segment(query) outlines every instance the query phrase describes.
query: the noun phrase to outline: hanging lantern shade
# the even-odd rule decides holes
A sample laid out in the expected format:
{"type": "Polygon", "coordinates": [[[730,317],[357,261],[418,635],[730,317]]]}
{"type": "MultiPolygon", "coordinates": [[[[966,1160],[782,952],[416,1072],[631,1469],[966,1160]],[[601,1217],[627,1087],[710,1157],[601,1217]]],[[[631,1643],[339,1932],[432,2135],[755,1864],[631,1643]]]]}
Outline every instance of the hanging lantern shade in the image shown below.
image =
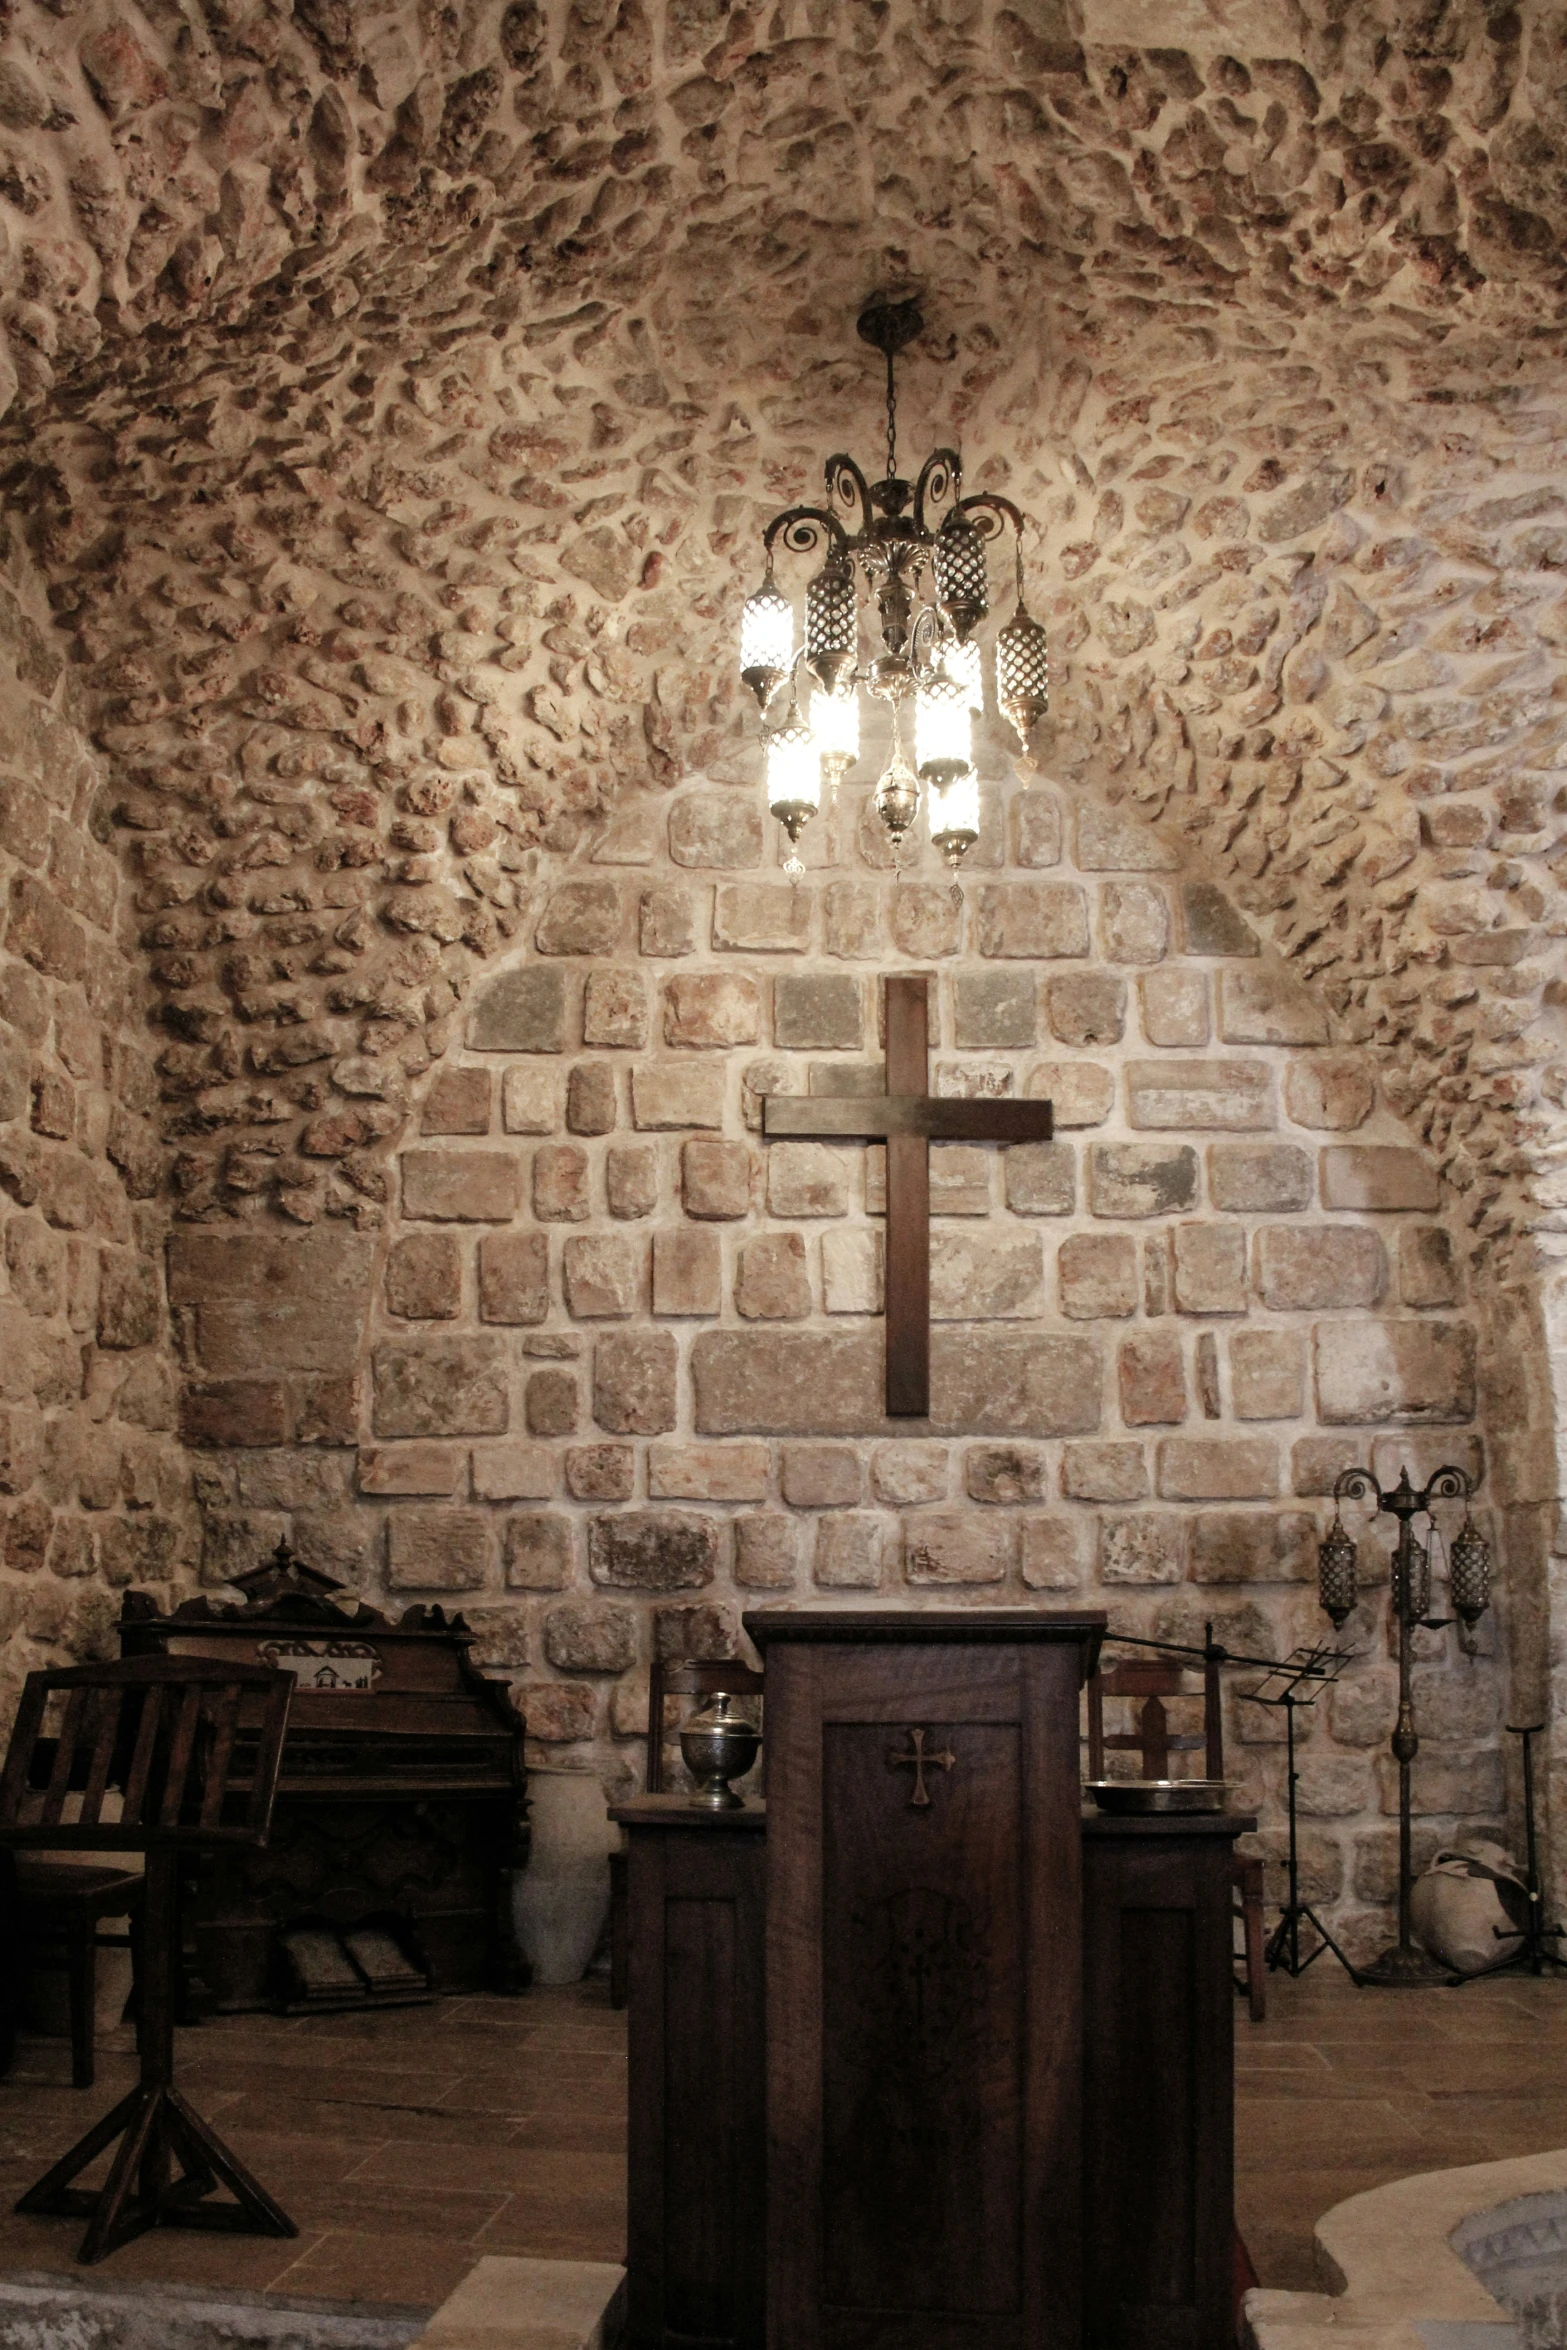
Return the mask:
{"type": "Polygon", "coordinates": [[[920,778],[935,787],[948,785],[971,770],[971,714],[966,689],[943,663],[919,688],[916,699],[916,761],[920,778]]]}
{"type": "Polygon", "coordinates": [[[937,597],[961,642],[988,611],[988,583],[985,541],[968,516],[954,507],[936,536],[932,556],[937,597]]]}
{"type": "Polygon", "coordinates": [[[919,811],[919,781],[905,754],[901,741],[895,737],[892,753],[874,794],[875,811],[897,854],[919,811]]]}
{"type": "MultiPolygon", "coordinates": [[[[793,694],[783,723],[766,735],[766,773],[769,808],[787,832],[793,851],[805,823],[819,810],[821,793],[821,766],[811,728],[802,715],[793,694]]],[[[792,856],[785,870],[799,870],[797,857],[792,856]]]]}
{"type": "Polygon", "coordinates": [[[806,600],[806,659],[827,695],[835,693],[845,672],[854,666],[857,631],[857,614],[854,578],[850,566],[841,560],[829,561],[808,585],[806,600]]]}
{"type": "Polygon", "coordinates": [[[946,863],[954,870],[979,836],[980,812],[978,779],[971,769],[947,785],[934,789],[931,816],[931,839],[946,863]]]}
{"type": "Polygon", "coordinates": [[[1358,1603],[1357,1547],[1343,1526],[1338,1510],[1319,1547],[1318,1571],[1320,1604],[1338,1630],[1358,1603]]]}
{"type": "Polygon", "coordinates": [[[966,696],[971,713],[977,718],[982,717],[984,710],[984,686],[982,660],[978,643],[971,639],[965,642],[955,642],[946,646],[943,656],[945,666],[958,681],[966,696]]]}
{"type": "Polygon", "coordinates": [[[1391,1596],[1395,1615],[1406,1616],[1411,1623],[1422,1621],[1430,1612],[1431,1571],[1429,1548],[1414,1537],[1411,1530],[1408,1540],[1408,1557],[1402,1560],[1397,1550],[1392,1559],[1391,1596]]]}
{"type": "Polygon", "coordinates": [[[852,679],[835,691],[820,693],[811,698],[810,719],[824,777],[831,782],[837,783],[859,757],[860,715],[858,693],[852,679]]]}
{"type": "Polygon", "coordinates": [[[747,598],[742,611],[740,674],[743,682],[754,692],[763,711],[789,670],[793,657],[794,618],[791,605],[774,584],[770,571],[761,588],[747,598]]]}
{"type": "Polygon", "coordinates": [[[1030,729],[1048,711],[1048,666],[1046,630],[1029,616],[1021,601],[1012,620],[1000,631],[997,640],[997,704],[1025,746],[1030,729]]]}
{"type": "Polygon", "coordinates": [[[1472,1626],[1490,1605],[1491,1558],[1489,1545],[1476,1526],[1471,1515],[1466,1512],[1466,1518],[1449,1551],[1449,1593],[1454,1613],[1467,1625],[1472,1626]]]}

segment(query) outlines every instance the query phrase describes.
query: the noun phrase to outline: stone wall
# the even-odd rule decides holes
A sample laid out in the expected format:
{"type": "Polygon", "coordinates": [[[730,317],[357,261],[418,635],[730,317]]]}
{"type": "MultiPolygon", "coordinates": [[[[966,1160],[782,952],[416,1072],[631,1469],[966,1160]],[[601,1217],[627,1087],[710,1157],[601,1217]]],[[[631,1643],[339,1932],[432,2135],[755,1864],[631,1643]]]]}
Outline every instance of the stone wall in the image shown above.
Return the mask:
{"type": "MultiPolygon", "coordinates": [[[[1475,1322],[1437,1171],[1382,1105],[1368,1056],[1335,1043],[1325,1006],[1267,954],[1231,901],[1126,809],[1013,772],[991,751],[984,830],[956,894],[928,849],[895,878],[866,801],[874,758],[850,779],[798,887],[785,880],[755,791],[694,778],[669,798],[637,800],[540,899],[524,950],[477,991],[454,1046],[419,1094],[385,1234],[178,1231],[170,1287],[196,1365],[186,1429],[209,1453],[210,1572],[233,1571],[282,1533],[362,1590],[458,1603],[518,1686],[536,1752],[590,1760],[621,1784],[639,1769],[650,1654],[734,1651],[740,1609],[789,1599],[918,1604],[1093,1601],[1122,1629],[1193,1638],[1210,1617],[1234,1645],[1269,1655],[1324,1632],[1313,1581],[1324,1494],[1343,1465],[1482,1468],[1475,1322]],[[931,973],[934,1089],[1054,1100],[1054,1143],[932,1146],[934,1402],[928,1423],[888,1422],[881,1407],[881,1148],[761,1139],[762,1095],[878,1089],[879,974],[888,967],[931,973]]],[[[1379,1652],[1359,1662],[1310,1727],[1302,1773],[1311,1887],[1365,1940],[1389,1891],[1391,1668],[1379,1652]]],[[[1427,1833],[1501,1815],[1500,1670],[1489,1625],[1476,1660],[1428,1637],[1418,1798],[1427,1833]]],[[[1233,1772],[1277,1853],[1282,1788],[1275,1719],[1230,1699],[1233,1772]]],[[[1375,1604],[1349,1626],[1351,1644],[1380,1651],[1375,1604]]]]}
{"type": "Polygon", "coordinates": [[[68,704],[62,661],[35,615],[24,566],[12,562],[9,586],[0,587],[0,1111],[0,1723],[7,1723],[24,1672],[115,1650],[111,1628],[124,1585],[163,1586],[194,1569],[199,1549],[186,1464],[174,1436],[176,1385],[167,1345],[162,1276],[162,1154],[152,1124],[158,1089],[145,1043],[138,970],[120,935],[122,890],[117,859],[103,843],[102,770],[68,704]]]}

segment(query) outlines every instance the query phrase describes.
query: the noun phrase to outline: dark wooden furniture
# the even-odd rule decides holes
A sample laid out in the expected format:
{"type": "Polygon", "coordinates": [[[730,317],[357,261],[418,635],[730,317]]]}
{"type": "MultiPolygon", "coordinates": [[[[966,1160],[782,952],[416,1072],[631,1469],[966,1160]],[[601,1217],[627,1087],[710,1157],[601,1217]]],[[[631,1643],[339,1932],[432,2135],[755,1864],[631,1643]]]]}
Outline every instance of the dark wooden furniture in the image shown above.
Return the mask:
{"type": "MultiPolygon", "coordinates": [[[[1170,1778],[1173,1755],[1202,1752],[1204,1776],[1221,1781],[1224,1774],[1222,1699],[1217,1659],[1208,1655],[1199,1670],[1203,1728],[1198,1732],[1172,1730],[1169,1705],[1197,1694],[1190,1686],[1198,1670],[1140,1656],[1103,1665],[1087,1684],[1087,1713],[1090,1780],[1104,1778],[1106,1752],[1132,1752],[1139,1758],[1139,1776],[1152,1779],[1170,1778]],[[1133,1728],[1119,1732],[1105,1730],[1105,1699],[1131,1702],[1133,1728]]],[[[1263,1862],[1257,1857],[1232,1852],[1233,1906],[1242,1926],[1244,1955],[1242,1980],[1252,2021],[1266,2020],[1266,1984],[1263,1862]]]]}
{"type": "MultiPolygon", "coordinates": [[[[1091,2249],[1085,2280],[1083,2342],[1095,2350],[1220,2350],[1232,2338],[1232,2140],[1228,1861],[1234,1838],[1255,1823],[1244,1817],[1132,1820],[1087,1812],[1075,1823],[1085,1870],[1081,1968],[1085,2009],[1081,2153],[1086,2189],[1083,2229],[1091,2249]]],[[[660,1796],[618,1807],[629,1843],[632,1968],[628,2252],[631,2350],[763,2350],[760,2267],[765,2227],[765,2132],[760,2100],[767,2042],[758,1972],[766,1925],[765,1806],[726,1816],[694,1812],[682,1797],[660,1796]]],[[[898,2340],[903,2321],[869,2317],[855,2338],[869,2344],[898,2340]]],[[[931,2163],[952,2158],[950,2140],[920,2141],[931,2163]]],[[[978,2329],[957,2318],[947,2338],[966,2343],[978,2329]]],[[[1060,2218],[1045,2215],[1046,2250],[1059,2243],[1060,2218]]],[[[774,2204],[774,2223],[788,2230],[793,2218],[774,2204]]]]}
{"type": "Polygon", "coordinates": [[[757,1801],[736,1812],[699,1811],[684,1795],[651,1795],[612,1809],[628,1836],[630,1991],[628,2282],[630,2341],[644,2350],[763,2350],[765,2277],[764,1978],[764,1807],[757,1801]]]}
{"type": "MultiPolygon", "coordinates": [[[[670,1696],[760,1695],[764,1677],[739,1659],[667,1661],[655,1656],[650,1670],[645,1775],[645,1791],[652,1796],[664,1792],[665,1704],[670,1696]]],[[[610,2003],[613,2008],[624,2008],[629,1994],[629,1884],[626,1851],[610,1853],[610,2003]]]]}
{"type": "Polygon", "coordinates": [[[885,1395],[889,1416],[922,1417],[930,1411],[930,1253],[929,1144],[932,1138],[1013,1142],[1050,1139],[1054,1128],[1050,1102],[939,1097],[929,1094],[928,978],[904,973],[885,981],[886,1089],[884,1096],[769,1095],[764,1102],[764,1132],[768,1137],[886,1139],[885,1395]]]}
{"type": "Polygon", "coordinates": [[[90,2088],[95,2078],[96,1962],[99,1949],[135,1947],[134,1921],[140,1913],[143,1891],[142,1873],[100,1863],[73,1862],[28,1856],[14,1864],[10,1890],[0,1908],[0,1929],[14,1934],[16,1955],[23,1972],[52,1962],[62,1964],[67,1978],[73,2087],[90,2088]],[[104,1919],[132,1920],[132,1932],[106,1932],[104,1919]]]}
{"type": "Polygon", "coordinates": [[[1234,1837],[1255,1823],[1235,1816],[1113,1817],[1095,1813],[1083,1825],[1085,2056],[1085,2350],[1216,2350],[1233,2339],[1233,2039],[1231,1975],[1232,1858],[1234,1837]]]}
{"type": "MultiPolygon", "coordinates": [[[[343,1931],[373,1918],[392,1918],[429,1965],[437,1990],[521,1989],[529,1977],[512,1930],[511,1873],[526,1862],[524,1726],[505,1682],[486,1680],[469,1662],[472,1633],[438,1607],[411,1606],[395,1624],[280,1546],[271,1563],[238,1580],[239,1603],[197,1597],[164,1616],[148,1593],[128,1592],[119,1629],[125,1654],[201,1655],[281,1666],[296,1680],[269,1845],[263,1850],[222,1849],[199,1857],[184,1912],[193,1964],[217,2009],[233,2013],[287,2002],[278,1937],[305,1918],[343,1931]]],[[[375,1993],[346,1992],[338,2004],[375,2004],[375,1993]]]]}
{"type": "Polygon", "coordinates": [[[982,2339],[989,2350],[1076,2350],[1081,2318],[1081,1956],[1078,1695],[1106,1625],[1099,1613],[961,1609],[887,1612],[775,1611],[743,1618],[768,1670],[768,2275],[768,2336],[799,2350],[940,2350],[982,2339]]]}
{"type": "Polygon", "coordinates": [[[182,2097],[173,2080],[180,1854],[197,1848],[260,1845],[268,1834],[293,1683],[289,1675],[262,1666],[197,1658],[152,1657],[28,1675],[0,1785],[0,1839],[13,1848],[140,1849],[147,1855],[140,1930],[139,2083],[16,2205],[19,2213],[88,2216],[89,2224],[78,2258],[90,2264],[147,2228],[169,2225],[293,2236],[295,2225],[182,2097]],[[102,2191],[73,2187],[72,2182],[119,2139],[102,2191]],[[121,1795],[118,1817],[104,1818],[105,1797],[112,1785],[121,1795]],[[232,2202],[208,2200],[217,2187],[227,2188],[232,2202]]]}

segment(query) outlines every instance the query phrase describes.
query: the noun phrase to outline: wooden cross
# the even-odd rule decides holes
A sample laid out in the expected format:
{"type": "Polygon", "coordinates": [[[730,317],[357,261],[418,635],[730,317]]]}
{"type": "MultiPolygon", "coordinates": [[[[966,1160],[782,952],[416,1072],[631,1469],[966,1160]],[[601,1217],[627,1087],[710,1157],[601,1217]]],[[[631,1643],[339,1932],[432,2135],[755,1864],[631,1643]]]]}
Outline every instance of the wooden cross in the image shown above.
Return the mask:
{"type": "Polygon", "coordinates": [[[932,1097],[928,1091],[928,980],[902,974],[886,979],[886,1090],[883,1096],[815,1097],[768,1095],[764,1105],[764,1133],[769,1137],[886,1140],[886,1260],[885,1264],[886,1408],[889,1417],[925,1417],[930,1411],[930,1229],[929,1144],[932,1139],[1017,1142],[1050,1139],[1054,1129],[1050,1102],[932,1097]]]}
{"type": "Polygon", "coordinates": [[[910,1800],[910,1808],[929,1808],[932,1800],[924,1775],[927,1767],[948,1771],[954,1766],[956,1758],[947,1748],[926,1752],[925,1741],[930,1734],[923,1728],[913,1728],[905,1732],[911,1743],[911,1751],[901,1753],[891,1747],[886,1752],[885,1760],[889,1768],[911,1767],[915,1773],[910,1800]]]}

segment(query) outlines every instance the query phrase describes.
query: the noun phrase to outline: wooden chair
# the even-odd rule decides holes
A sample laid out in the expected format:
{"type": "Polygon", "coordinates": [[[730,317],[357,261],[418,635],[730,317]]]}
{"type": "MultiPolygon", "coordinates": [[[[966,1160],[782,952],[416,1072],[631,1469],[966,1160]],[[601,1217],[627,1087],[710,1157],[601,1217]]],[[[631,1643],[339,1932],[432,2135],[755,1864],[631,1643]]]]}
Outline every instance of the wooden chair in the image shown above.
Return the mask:
{"type": "MultiPolygon", "coordinates": [[[[655,1657],[650,1671],[645,1780],[645,1792],[653,1794],[664,1792],[664,1740],[666,1700],[672,1696],[758,1695],[763,1689],[763,1674],[738,1660],[696,1660],[669,1662],[655,1657]]],[[[627,1855],[622,1851],[610,1854],[611,1899],[610,1914],[610,2004],[623,2009],[627,1998],[629,1941],[627,1855]]]]}
{"type": "Polygon", "coordinates": [[[90,2222],[77,2258],[93,2263],[144,2230],[162,2224],[293,2237],[296,2226],[183,2098],[173,2082],[176,1977],[179,1953],[178,1885],[181,1856],[195,1849],[266,1842],[294,1678],[261,1666],[175,1655],[29,1674],[0,1781],[0,1845],[23,1849],[140,1850],[146,1855],[139,1947],[139,2083],[18,2201],[18,2213],[86,2216],[90,2222]],[[101,2192],[70,2184],[116,2140],[120,2141],[101,2192]],[[119,1819],[104,1819],[104,1798],[111,1784],[123,1792],[119,1819]],[[221,2185],[233,2202],[206,2200],[221,2185]]]}
{"type": "MultiPolygon", "coordinates": [[[[1188,1669],[1161,1659],[1134,1658],[1114,1663],[1090,1679],[1087,1690],[1089,1779],[1104,1778],[1106,1752],[1133,1752],[1139,1757],[1141,1776],[1157,1780],[1172,1777],[1171,1756],[1201,1751],[1205,1777],[1223,1779],[1222,1701],[1217,1660],[1208,1657],[1201,1668],[1203,1721],[1200,1733],[1171,1729],[1168,1701],[1196,1698],[1188,1669]],[[1131,1701],[1133,1726],[1129,1731],[1106,1731],[1104,1716],[1105,1699],[1131,1701]]],[[[1259,1857],[1235,1855],[1234,1882],[1244,1941],[1244,1983],[1252,2021],[1266,2019],[1264,1944],[1264,1870],[1259,1857]]]]}
{"type": "Polygon", "coordinates": [[[143,1893],[143,1874],[106,1864],[27,1858],[14,1865],[4,1907],[22,1975],[41,1964],[62,1966],[67,1979],[73,2087],[91,2088],[95,2075],[95,2037],[98,1953],[101,1949],[134,1947],[143,1893]],[[122,1918],[132,1921],[129,1933],[105,1931],[103,1920],[122,1918]]]}

